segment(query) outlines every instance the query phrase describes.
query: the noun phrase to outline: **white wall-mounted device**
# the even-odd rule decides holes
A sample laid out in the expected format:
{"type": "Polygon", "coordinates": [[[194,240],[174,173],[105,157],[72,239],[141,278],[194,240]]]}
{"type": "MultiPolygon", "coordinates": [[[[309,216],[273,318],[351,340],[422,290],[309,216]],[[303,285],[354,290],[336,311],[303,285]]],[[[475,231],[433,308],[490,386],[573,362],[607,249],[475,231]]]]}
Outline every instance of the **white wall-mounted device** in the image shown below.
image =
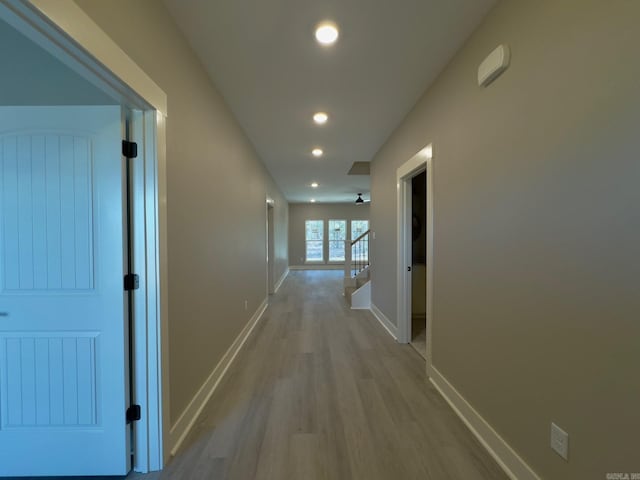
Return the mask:
{"type": "Polygon", "coordinates": [[[485,60],[481,64],[478,69],[478,85],[486,87],[508,68],[510,63],[510,50],[508,46],[503,44],[498,46],[495,50],[491,52],[485,60]]]}

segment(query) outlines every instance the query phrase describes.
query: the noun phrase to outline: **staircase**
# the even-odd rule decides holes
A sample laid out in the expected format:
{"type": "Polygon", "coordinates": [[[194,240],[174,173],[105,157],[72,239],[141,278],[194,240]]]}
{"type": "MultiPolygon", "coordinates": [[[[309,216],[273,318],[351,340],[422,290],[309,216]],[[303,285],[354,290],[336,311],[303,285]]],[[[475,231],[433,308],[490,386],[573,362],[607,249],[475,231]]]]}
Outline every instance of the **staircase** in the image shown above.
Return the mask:
{"type": "Polygon", "coordinates": [[[344,296],[351,309],[369,309],[371,294],[370,290],[371,286],[370,279],[369,246],[370,230],[368,230],[353,241],[346,240],[345,257],[344,296]]]}

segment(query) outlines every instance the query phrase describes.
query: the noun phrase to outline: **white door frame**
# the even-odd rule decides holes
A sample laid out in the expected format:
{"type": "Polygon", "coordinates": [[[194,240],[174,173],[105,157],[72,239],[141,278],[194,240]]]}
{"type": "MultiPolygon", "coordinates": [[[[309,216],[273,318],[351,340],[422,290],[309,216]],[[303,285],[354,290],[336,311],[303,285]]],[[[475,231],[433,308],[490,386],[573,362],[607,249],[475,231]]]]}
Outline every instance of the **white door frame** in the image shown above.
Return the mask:
{"type": "Polygon", "coordinates": [[[431,330],[433,311],[433,228],[434,224],[433,207],[433,149],[431,143],[417,153],[397,169],[396,177],[397,181],[397,243],[398,247],[397,268],[397,304],[398,334],[397,339],[399,343],[409,343],[411,339],[411,275],[407,268],[411,263],[412,259],[411,212],[412,208],[411,185],[412,178],[426,170],[427,200],[427,278],[426,293],[427,365],[431,365],[431,343],[432,337],[431,330]]]}
{"type": "Polygon", "coordinates": [[[267,298],[271,295],[275,293],[275,247],[274,243],[275,229],[275,201],[267,196],[266,203],[266,246],[267,284],[267,298]]]}
{"type": "Polygon", "coordinates": [[[139,147],[134,174],[134,204],[139,207],[133,212],[136,219],[135,235],[136,271],[140,277],[140,289],[135,292],[135,324],[134,363],[131,367],[135,377],[134,392],[136,402],[141,404],[143,420],[135,423],[134,470],[140,472],[160,470],[168,457],[168,446],[169,414],[167,271],[166,192],[166,139],[165,126],[167,111],[167,99],[165,94],[100,28],[86,13],[71,0],[60,0],[53,2],[46,0],[0,0],[0,18],[13,26],[76,72],[127,107],[134,110],[133,136],[139,147]]]}

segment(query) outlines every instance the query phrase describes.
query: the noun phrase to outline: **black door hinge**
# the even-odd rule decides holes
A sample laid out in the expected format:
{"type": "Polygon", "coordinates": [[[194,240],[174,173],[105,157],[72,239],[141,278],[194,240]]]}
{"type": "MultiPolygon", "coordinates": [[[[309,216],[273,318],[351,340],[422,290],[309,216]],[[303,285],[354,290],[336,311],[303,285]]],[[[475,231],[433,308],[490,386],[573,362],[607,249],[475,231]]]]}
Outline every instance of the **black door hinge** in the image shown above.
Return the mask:
{"type": "Polygon", "coordinates": [[[124,278],[124,290],[126,291],[137,290],[139,287],[139,277],[137,274],[129,273],[131,274],[126,274],[124,278]]]}
{"type": "Polygon", "coordinates": [[[134,404],[129,407],[126,412],[126,420],[127,424],[131,423],[135,421],[139,421],[141,418],[141,409],[140,405],[134,404]]]}
{"type": "Polygon", "coordinates": [[[137,157],[137,143],[128,141],[123,139],[122,144],[122,154],[124,157],[132,159],[137,157]]]}

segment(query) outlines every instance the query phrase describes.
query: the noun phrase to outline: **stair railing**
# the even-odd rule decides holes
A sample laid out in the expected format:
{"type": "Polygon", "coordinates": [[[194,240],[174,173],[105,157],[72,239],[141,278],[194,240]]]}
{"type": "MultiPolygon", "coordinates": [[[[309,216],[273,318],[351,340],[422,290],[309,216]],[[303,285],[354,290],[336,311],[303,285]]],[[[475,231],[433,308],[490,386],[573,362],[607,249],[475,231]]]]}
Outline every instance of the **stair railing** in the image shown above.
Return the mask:
{"type": "Polygon", "coordinates": [[[369,267],[369,248],[370,230],[368,230],[352,241],[346,240],[345,265],[345,277],[355,278],[362,271],[369,267]]]}

